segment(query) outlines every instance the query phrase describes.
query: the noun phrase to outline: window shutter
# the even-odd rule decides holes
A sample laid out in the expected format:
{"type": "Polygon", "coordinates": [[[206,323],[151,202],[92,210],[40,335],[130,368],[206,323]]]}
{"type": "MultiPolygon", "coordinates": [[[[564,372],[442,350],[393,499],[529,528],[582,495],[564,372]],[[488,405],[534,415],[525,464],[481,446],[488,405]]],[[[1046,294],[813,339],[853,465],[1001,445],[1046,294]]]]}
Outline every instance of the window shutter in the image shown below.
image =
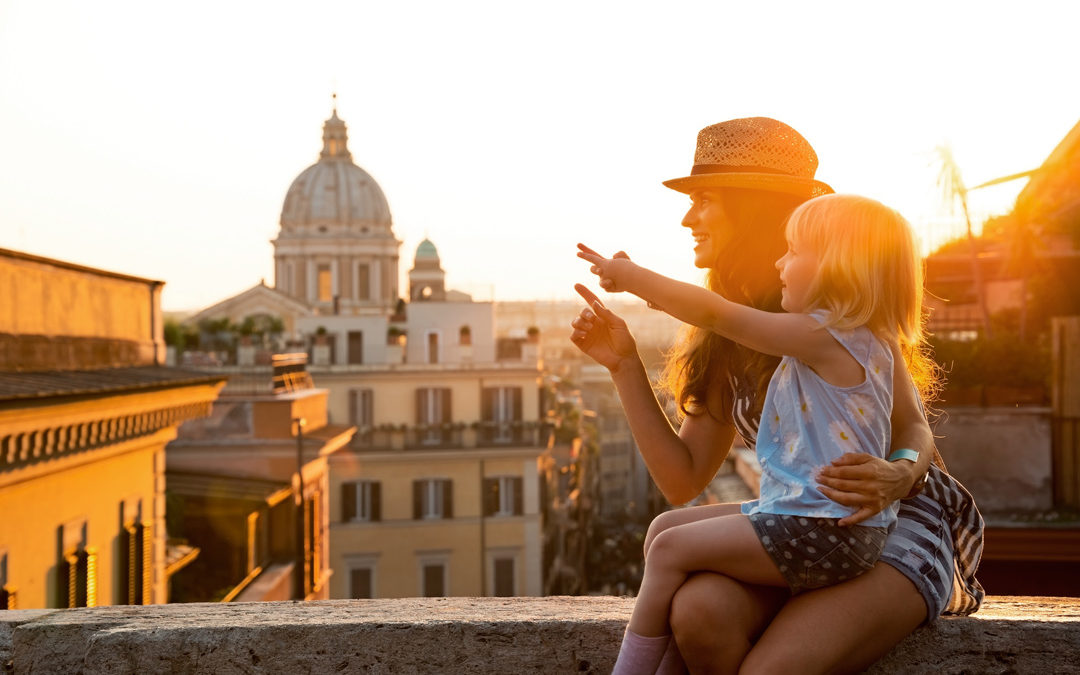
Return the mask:
{"type": "Polygon", "coordinates": [[[482,507],[484,516],[492,516],[497,511],[498,495],[498,479],[486,478],[483,481],[483,503],[482,507]]]}
{"type": "Polygon", "coordinates": [[[381,521],[381,482],[372,482],[370,485],[370,497],[371,501],[370,520],[376,522],[381,521]]]}
{"type": "Polygon", "coordinates": [[[496,389],[492,388],[483,388],[481,391],[481,411],[482,421],[486,422],[490,422],[494,420],[494,409],[496,389]]]}
{"type": "Polygon", "coordinates": [[[360,421],[358,418],[358,390],[349,390],[349,424],[354,426],[358,425],[360,421]]]}
{"type": "Polygon", "coordinates": [[[16,596],[16,592],[12,586],[5,586],[0,589],[0,610],[13,610],[17,609],[16,596]]]}
{"type": "MultiPolygon", "coordinates": [[[[440,392],[441,400],[441,418],[440,423],[445,425],[452,421],[451,406],[451,389],[447,388],[441,388],[440,392]]],[[[452,443],[452,430],[442,427],[441,432],[442,443],[452,443]]]]}
{"type": "Polygon", "coordinates": [[[128,564],[130,577],[128,589],[129,593],[129,603],[135,605],[142,604],[142,583],[144,560],[143,553],[143,539],[144,535],[141,525],[133,522],[130,526],[131,530],[128,564]]]}
{"type": "Polygon", "coordinates": [[[413,519],[421,519],[423,515],[423,490],[425,486],[424,481],[418,480],[413,480],[413,519]]]}
{"type": "Polygon", "coordinates": [[[141,581],[142,585],[141,604],[146,605],[153,604],[153,524],[149,522],[143,524],[142,529],[142,576],[141,581]]]}
{"type": "Polygon", "coordinates": [[[96,547],[88,547],[85,552],[85,607],[93,607],[97,606],[98,588],[97,582],[98,574],[98,555],[96,547]]]}
{"type": "Polygon", "coordinates": [[[372,426],[374,417],[373,414],[373,399],[374,391],[371,389],[366,389],[361,392],[361,407],[362,409],[360,423],[367,426],[372,426]]]}
{"type": "Polygon", "coordinates": [[[341,496],[342,502],[342,522],[349,522],[355,519],[357,515],[357,484],[354,482],[347,482],[342,484],[341,496]]]}
{"type": "Polygon", "coordinates": [[[513,493],[514,502],[513,507],[515,515],[523,515],[523,477],[514,477],[512,482],[514,494],[513,493]]]}
{"type": "Polygon", "coordinates": [[[425,394],[427,390],[423,388],[416,389],[416,424],[421,425],[425,423],[426,419],[426,407],[425,394]]]}
{"type": "Polygon", "coordinates": [[[121,556],[120,566],[121,578],[120,590],[121,596],[121,604],[135,604],[135,570],[136,548],[135,529],[133,524],[129,523],[122,527],[119,535],[121,556]]]}
{"type": "Polygon", "coordinates": [[[81,550],[74,554],[74,561],[72,565],[72,572],[69,576],[70,607],[83,607],[87,606],[87,592],[88,579],[87,570],[88,557],[85,550],[81,550]]]}
{"type": "Polygon", "coordinates": [[[453,486],[452,481],[448,479],[443,479],[443,506],[442,517],[448,519],[453,518],[453,486]]]}
{"type": "Polygon", "coordinates": [[[57,567],[57,606],[61,608],[69,608],[76,607],[76,595],[77,579],[76,574],[78,558],[76,551],[69,551],[62,556],[57,567]]]}
{"type": "Polygon", "coordinates": [[[513,408],[512,419],[515,421],[521,421],[523,418],[523,391],[521,387],[512,387],[513,408]]]}
{"type": "MultiPolygon", "coordinates": [[[[515,422],[521,422],[523,415],[523,399],[521,387],[511,387],[512,395],[512,420],[515,422]]],[[[522,442],[523,430],[520,424],[516,424],[513,428],[513,436],[514,442],[518,443],[522,442]]]]}

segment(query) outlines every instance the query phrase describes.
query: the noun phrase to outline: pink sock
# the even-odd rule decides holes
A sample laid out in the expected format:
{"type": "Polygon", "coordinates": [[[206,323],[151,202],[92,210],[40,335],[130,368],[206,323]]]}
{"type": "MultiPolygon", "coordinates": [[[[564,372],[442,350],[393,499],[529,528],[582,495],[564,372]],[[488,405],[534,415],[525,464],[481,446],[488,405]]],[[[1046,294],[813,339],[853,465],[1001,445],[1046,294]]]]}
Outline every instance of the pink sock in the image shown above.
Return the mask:
{"type": "Polygon", "coordinates": [[[613,670],[611,675],[654,675],[671,641],[671,636],[647,637],[639,635],[627,629],[613,670]]]}
{"type": "Polygon", "coordinates": [[[656,671],[655,675],[685,675],[686,671],[686,667],[679,651],[675,640],[671,639],[660,663],[656,671]]]}

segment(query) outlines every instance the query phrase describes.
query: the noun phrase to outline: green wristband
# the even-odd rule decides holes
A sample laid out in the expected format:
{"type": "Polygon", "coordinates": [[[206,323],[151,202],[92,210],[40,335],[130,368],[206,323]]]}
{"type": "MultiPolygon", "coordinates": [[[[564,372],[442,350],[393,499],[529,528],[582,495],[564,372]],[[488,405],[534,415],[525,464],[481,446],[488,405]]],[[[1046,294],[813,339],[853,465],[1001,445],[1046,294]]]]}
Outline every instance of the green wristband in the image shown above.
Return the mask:
{"type": "Polygon", "coordinates": [[[916,450],[908,448],[894,450],[888,457],[888,461],[892,462],[904,459],[911,461],[916,464],[919,458],[919,454],[916,450]]]}

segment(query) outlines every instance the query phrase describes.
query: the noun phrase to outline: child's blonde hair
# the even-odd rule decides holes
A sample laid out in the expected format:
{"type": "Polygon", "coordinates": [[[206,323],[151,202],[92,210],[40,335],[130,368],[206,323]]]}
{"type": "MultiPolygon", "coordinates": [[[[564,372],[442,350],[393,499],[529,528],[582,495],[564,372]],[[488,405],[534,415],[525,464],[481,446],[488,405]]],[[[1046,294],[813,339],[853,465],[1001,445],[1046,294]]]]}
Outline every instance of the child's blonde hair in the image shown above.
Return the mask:
{"type": "Polygon", "coordinates": [[[882,337],[898,339],[911,373],[924,399],[931,400],[936,390],[937,368],[924,349],[923,266],[914,234],[907,220],[895,210],[872,199],[853,195],[831,194],[809,200],[794,210],[788,220],[785,234],[796,248],[810,248],[818,257],[819,267],[807,296],[808,305],[828,311],[828,323],[841,329],[864,325],[882,337]]]}

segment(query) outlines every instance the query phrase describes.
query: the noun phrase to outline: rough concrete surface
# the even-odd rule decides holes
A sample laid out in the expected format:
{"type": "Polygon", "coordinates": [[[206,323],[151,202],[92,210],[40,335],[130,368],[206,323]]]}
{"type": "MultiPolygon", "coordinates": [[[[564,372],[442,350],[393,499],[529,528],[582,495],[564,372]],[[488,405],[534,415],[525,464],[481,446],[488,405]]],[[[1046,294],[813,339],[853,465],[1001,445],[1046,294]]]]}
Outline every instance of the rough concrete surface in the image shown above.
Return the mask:
{"type": "MultiPolygon", "coordinates": [[[[551,598],[462,598],[172,605],[143,607],[107,607],[90,609],[0,613],[0,663],[16,673],[376,673],[609,673],[634,601],[610,597],[551,598]]],[[[975,617],[944,619],[914,633],[872,669],[870,673],[972,673],[1069,672],[1076,668],[1080,652],[1080,599],[991,598],[975,617]]]]}

